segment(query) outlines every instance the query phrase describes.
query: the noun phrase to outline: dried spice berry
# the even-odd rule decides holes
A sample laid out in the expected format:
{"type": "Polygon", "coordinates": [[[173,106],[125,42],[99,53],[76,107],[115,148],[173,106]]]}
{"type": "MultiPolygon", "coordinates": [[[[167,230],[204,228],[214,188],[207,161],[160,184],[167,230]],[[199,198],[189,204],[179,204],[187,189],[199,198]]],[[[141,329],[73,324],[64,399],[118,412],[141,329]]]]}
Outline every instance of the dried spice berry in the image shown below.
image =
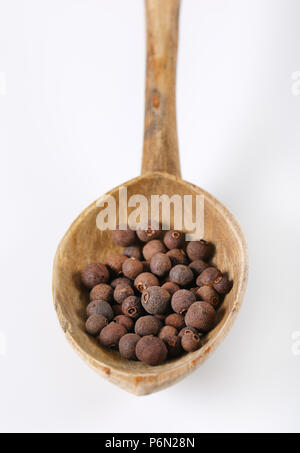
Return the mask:
{"type": "Polygon", "coordinates": [[[205,240],[201,240],[199,241],[192,241],[188,243],[186,251],[187,251],[187,254],[191,261],[194,261],[199,259],[204,260],[208,260],[211,254],[211,245],[207,242],[205,240]]]}
{"type": "Polygon", "coordinates": [[[225,274],[221,280],[213,285],[214,288],[218,293],[223,295],[229,293],[232,288],[232,282],[230,281],[229,280],[227,276],[225,274]]]}
{"type": "Polygon", "coordinates": [[[168,355],[171,358],[173,358],[177,357],[181,354],[182,350],[181,339],[176,335],[169,337],[168,340],[165,341],[166,347],[167,345],[168,355]]]}
{"type": "Polygon", "coordinates": [[[196,302],[190,306],[185,317],[185,322],[187,326],[194,327],[200,331],[207,332],[211,330],[214,326],[216,318],[216,312],[213,307],[209,303],[205,302],[196,302]]]}
{"type": "Polygon", "coordinates": [[[157,277],[151,273],[149,272],[144,272],[139,275],[135,278],[134,285],[137,290],[142,293],[144,291],[149,287],[152,286],[157,286],[159,285],[159,281],[157,277]]]}
{"type": "Polygon", "coordinates": [[[95,336],[99,335],[99,334],[104,327],[108,324],[108,320],[103,315],[95,314],[91,316],[90,316],[86,322],[86,330],[90,335],[95,336]]]}
{"type": "Polygon", "coordinates": [[[193,279],[194,279],[194,275],[192,271],[188,266],[182,265],[175,265],[170,271],[169,276],[171,281],[179,285],[180,286],[186,286],[192,283],[193,279]]]}
{"type": "Polygon", "coordinates": [[[139,360],[149,365],[155,366],[162,364],[165,360],[167,356],[167,350],[166,346],[162,340],[157,337],[151,335],[149,336],[145,336],[141,338],[138,342],[136,346],[136,355],[139,360]]]}
{"type": "Polygon", "coordinates": [[[181,289],[180,288],[176,283],[172,282],[167,282],[163,284],[162,287],[163,288],[167,290],[171,296],[177,291],[181,289]]]}
{"type": "Polygon", "coordinates": [[[103,315],[104,317],[108,319],[108,321],[112,320],[113,316],[113,311],[111,305],[107,302],[103,300],[96,300],[89,303],[86,310],[87,316],[89,317],[95,314],[103,315]]]}
{"type": "Polygon", "coordinates": [[[151,315],[141,316],[136,322],[135,325],[135,333],[141,336],[152,335],[157,335],[161,325],[160,321],[158,319],[151,315]]]}
{"type": "Polygon", "coordinates": [[[114,318],[114,322],[118,323],[122,325],[126,328],[128,332],[132,331],[134,324],[132,319],[125,315],[121,314],[122,315],[119,315],[114,318]]]}
{"type": "Polygon", "coordinates": [[[212,287],[206,286],[202,286],[197,290],[196,295],[197,300],[202,300],[209,303],[216,309],[218,306],[219,302],[219,298],[218,294],[212,287]]]}
{"type": "Polygon", "coordinates": [[[132,333],[128,333],[121,337],[120,341],[119,342],[119,351],[122,358],[129,360],[136,360],[136,355],[135,353],[136,345],[140,339],[139,335],[132,333]]]}
{"type": "Polygon", "coordinates": [[[166,313],[169,307],[170,301],[170,295],[168,291],[158,286],[153,286],[144,291],[142,294],[141,302],[143,307],[148,313],[153,314],[162,314],[166,313]]]}
{"type": "Polygon", "coordinates": [[[196,281],[196,284],[201,287],[202,286],[212,286],[220,282],[221,281],[223,277],[220,271],[214,267],[209,267],[203,271],[198,277],[196,281]]]}
{"type": "Polygon", "coordinates": [[[119,315],[122,315],[123,313],[122,309],[122,305],[120,304],[114,304],[113,306],[112,304],[112,309],[115,317],[119,315]]]}
{"type": "Polygon", "coordinates": [[[136,231],[136,233],[141,242],[148,242],[155,239],[159,239],[161,234],[161,231],[159,230],[153,230],[150,225],[148,227],[144,229],[140,229],[136,231]]]}
{"type": "Polygon", "coordinates": [[[120,227],[116,227],[118,228],[112,232],[112,239],[115,245],[121,246],[122,247],[126,247],[134,244],[136,240],[136,235],[135,231],[132,230],[127,227],[124,229],[120,229],[120,227]]]}
{"type": "Polygon", "coordinates": [[[184,350],[188,352],[193,352],[197,350],[201,347],[201,339],[199,335],[195,333],[189,332],[183,335],[181,339],[181,345],[184,350]]]}
{"type": "Polygon", "coordinates": [[[165,254],[161,253],[157,253],[151,258],[150,263],[150,268],[152,273],[160,277],[164,276],[166,274],[170,271],[171,267],[171,262],[169,257],[165,254]]]}
{"type": "Polygon", "coordinates": [[[185,241],[184,234],[181,232],[177,230],[171,230],[167,232],[166,233],[164,237],[164,243],[167,247],[169,249],[175,249],[182,248],[184,245],[185,241]]]}
{"type": "Polygon", "coordinates": [[[197,276],[201,274],[205,269],[209,267],[209,265],[204,261],[199,259],[199,260],[192,261],[189,265],[189,268],[193,271],[195,276],[197,276]]]}
{"type": "Polygon", "coordinates": [[[143,266],[142,262],[134,258],[127,258],[122,267],[123,274],[127,277],[133,280],[140,274],[143,272],[143,266]]]}
{"type": "Polygon", "coordinates": [[[186,254],[184,250],[182,249],[175,248],[168,251],[167,254],[171,261],[173,267],[174,266],[178,264],[186,264],[188,263],[188,259],[186,254]]]}
{"type": "Polygon", "coordinates": [[[171,313],[173,314],[169,314],[165,319],[165,324],[166,326],[170,326],[176,328],[179,332],[184,326],[185,328],[185,323],[184,318],[183,316],[177,313],[171,313]]]}
{"type": "Polygon", "coordinates": [[[101,330],[99,337],[100,344],[103,346],[113,348],[117,348],[120,340],[127,332],[126,328],[123,325],[113,322],[110,323],[101,330]]]}
{"type": "Polygon", "coordinates": [[[132,285],[132,281],[126,277],[119,277],[115,279],[111,282],[111,285],[114,290],[119,284],[126,284],[130,286],[132,285]]]}
{"type": "Polygon", "coordinates": [[[179,338],[181,338],[187,333],[191,333],[198,334],[201,338],[202,334],[200,333],[199,333],[197,329],[193,327],[189,326],[190,327],[185,327],[179,331],[179,335],[178,333],[179,338]]]}
{"type": "Polygon", "coordinates": [[[105,263],[109,269],[111,273],[112,276],[117,276],[122,273],[122,267],[123,263],[127,260],[126,256],[119,254],[113,254],[106,258],[106,260],[105,263]]]}
{"type": "Polygon", "coordinates": [[[130,296],[132,296],[134,295],[134,291],[132,287],[126,284],[119,284],[115,289],[113,295],[114,299],[118,304],[122,304],[125,299],[130,296]]]}
{"type": "Polygon", "coordinates": [[[87,288],[91,289],[98,284],[102,283],[106,283],[109,279],[109,272],[107,268],[104,264],[100,263],[90,263],[83,270],[81,275],[82,281],[87,288]]]}
{"type": "Polygon", "coordinates": [[[140,247],[138,246],[129,246],[123,250],[123,255],[128,257],[130,258],[134,258],[138,260],[142,260],[143,258],[142,252],[140,247]]]}
{"type": "Polygon", "coordinates": [[[97,285],[91,290],[90,295],[90,301],[97,300],[104,300],[110,302],[112,301],[113,295],[113,290],[111,286],[107,284],[102,283],[97,285]]]}
{"type": "Polygon", "coordinates": [[[174,336],[177,336],[178,332],[176,328],[171,326],[165,326],[163,327],[162,327],[159,333],[158,337],[165,342],[170,338],[174,336]]]}
{"type": "Polygon", "coordinates": [[[157,253],[164,253],[166,252],[166,248],[162,242],[163,241],[157,240],[152,240],[146,244],[143,248],[143,254],[146,261],[148,261],[157,253]]]}
{"type": "Polygon", "coordinates": [[[178,291],[172,296],[171,305],[174,311],[175,312],[181,314],[185,313],[188,309],[196,300],[196,298],[194,294],[188,290],[184,289],[181,289],[178,291]]]}
{"type": "Polygon", "coordinates": [[[122,304],[122,308],[123,314],[128,316],[133,319],[137,319],[138,318],[142,315],[143,311],[141,303],[139,298],[135,296],[130,296],[126,298],[122,304]]]}

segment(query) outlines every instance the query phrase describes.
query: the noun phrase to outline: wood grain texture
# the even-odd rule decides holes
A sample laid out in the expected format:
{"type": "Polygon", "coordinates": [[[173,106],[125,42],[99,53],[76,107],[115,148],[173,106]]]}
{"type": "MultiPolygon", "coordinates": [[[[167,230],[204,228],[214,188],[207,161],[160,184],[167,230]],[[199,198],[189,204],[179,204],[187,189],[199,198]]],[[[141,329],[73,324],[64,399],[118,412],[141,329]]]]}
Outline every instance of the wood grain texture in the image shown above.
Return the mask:
{"type": "Polygon", "coordinates": [[[176,100],[175,95],[178,36],[178,23],[180,0],[146,0],[147,46],[146,79],[145,110],[144,143],[142,165],[142,174],[152,171],[165,171],[176,176],[181,176],[179,158],[176,121],[176,100]]]}

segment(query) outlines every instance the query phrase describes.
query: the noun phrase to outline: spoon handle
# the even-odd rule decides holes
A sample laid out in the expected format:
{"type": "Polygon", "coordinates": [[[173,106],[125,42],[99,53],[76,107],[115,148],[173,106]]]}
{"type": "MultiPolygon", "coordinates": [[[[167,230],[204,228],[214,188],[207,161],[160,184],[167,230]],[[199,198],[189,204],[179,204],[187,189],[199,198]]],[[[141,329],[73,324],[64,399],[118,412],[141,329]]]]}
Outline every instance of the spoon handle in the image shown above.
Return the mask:
{"type": "Polygon", "coordinates": [[[142,174],[153,171],[164,171],[176,176],[181,177],[178,147],[176,119],[176,100],[175,96],[178,35],[178,24],[180,4],[180,0],[145,0],[146,14],[147,40],[146,81],[144,141],[142,165],[142,174]]]}

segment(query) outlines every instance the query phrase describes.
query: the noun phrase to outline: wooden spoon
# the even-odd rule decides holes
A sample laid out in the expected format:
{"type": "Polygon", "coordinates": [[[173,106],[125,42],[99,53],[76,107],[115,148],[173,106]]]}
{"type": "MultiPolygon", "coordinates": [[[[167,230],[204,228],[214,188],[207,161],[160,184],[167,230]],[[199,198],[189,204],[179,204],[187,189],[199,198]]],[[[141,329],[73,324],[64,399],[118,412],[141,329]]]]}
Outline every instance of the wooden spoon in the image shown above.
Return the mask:
{"type": "MultiPolygon", "coordinates": [[[[145,133],[141,176],[123,184],[128,189],[128,197],[136,193],[145,195],[148,199],[154,194],[204,195],[205,204],[204,213],[205,239],[214,243],[216,247],[214,263],[220,269],[228,272],[229,276],[234,282],[233,288],[218,311],[218,325],[204,338],[204,345],[200,350],[169,361],[160,366],[154,367],[148,366],[140,362],[128,361],[121,358],[118,352],[105,349],[99,346],[96,340],[85,333],[85,309],[89,295],[80,282],[80,272],[88,262],[104,262],[107,255],[115,251],[121,251],[112,242],[110,231],[100,231],[96,226],[96,219],[99,209],[95,202],[83,211],[70,227],[59,245],[54,262],[53,277],[53,293],[55,306],[59,320],[68,340],[83,359],[100,374],[124,389],[138,395],[145,395],[162,389],[180,380],[198,366],[216,347],[223,339],[235,319],[243,298],[247,282],[248,262],[246,242],[242,231],[234,217],[222,204],[206,191],[180,179],[180,168],[177,139],[175,101],[175,87],[178,32],[178,19],[180,0],[146,0],[147,34],[146,106],[145,113],[145,133]]],[[[107,193],[118,199],[119,186],[107,193]]]]}

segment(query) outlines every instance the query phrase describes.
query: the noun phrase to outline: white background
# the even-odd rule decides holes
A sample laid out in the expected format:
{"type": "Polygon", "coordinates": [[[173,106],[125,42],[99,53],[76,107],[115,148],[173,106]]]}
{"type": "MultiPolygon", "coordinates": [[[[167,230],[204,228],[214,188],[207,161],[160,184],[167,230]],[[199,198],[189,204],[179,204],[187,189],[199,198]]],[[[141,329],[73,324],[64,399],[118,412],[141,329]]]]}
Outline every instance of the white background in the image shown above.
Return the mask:
{"type": "Polygon", "coordinates": [[[300,431],[300,349],[295,340],[300,330],[299,224],[300,164],[300,97],[291,76],[300,69],[300,1],[293,0],[184,0],[181,10],[177,97],[179,138],[183,178],[206,189],[228,206],[240,221],[248,240],[250,255],[250,275],[248,289],[241,312],[229,336],[208,361],[189,377],[169,389],[147,397],[134,397],[100,378],[79,359],[66,341],[56,319],[51,297],[51,267],[57,244],[72,221],[87,205],[111,188],[139,174],[142,148],[145,44],[143,2],[139,0],[0,0],[0,154],[1,231],[0,378],[0,431],[188,432],[249,431],[300,431]]]}

